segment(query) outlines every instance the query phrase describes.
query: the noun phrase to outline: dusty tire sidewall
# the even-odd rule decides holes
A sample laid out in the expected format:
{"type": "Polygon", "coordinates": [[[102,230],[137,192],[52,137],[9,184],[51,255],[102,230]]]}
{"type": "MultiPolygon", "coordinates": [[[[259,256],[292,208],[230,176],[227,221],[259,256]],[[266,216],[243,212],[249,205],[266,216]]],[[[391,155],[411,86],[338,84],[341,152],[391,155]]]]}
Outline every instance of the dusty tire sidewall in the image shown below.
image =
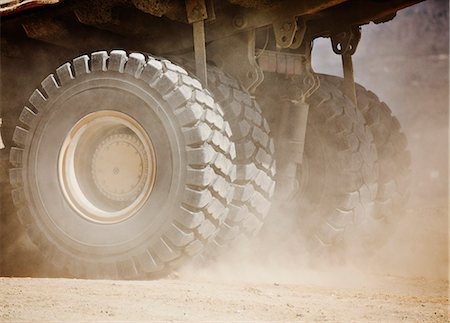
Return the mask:
{"type": "MultiPolygon", "coordinates": [[[[297,178],[299,179],[300,193],[296,195],[296,199],[299,205],[303,205],[308,212],[314,212],[324,202],[325,206],[329,204],[332,193],[329,191],[337,177],[335,173],[333,177],[331,169],[333,165],[329,163],[332,160],[333,152],[330,146],[326,144],[327,139],[325,128],[310,121],[307,126],[304,153],[304,160],[301,167],[297,171],[297,178]],[[317,176],[319,174],[322,176],[317,176]]],[[[316,226],[319,222],[319,217],[310,220],[312,222],[317,221],[318,223],[312,223],[308,222],[308,225],[316,226]]],[[[309,121],[316,117],[316,111],[310,111],[309,121]]]]}
{"type": "Polygon", "coordinates": [[[179,209],[183,192],[186,158],[183,153],[184,145],[181,132],[171,108],[166,105],[162,97],[144,82],[117,72],[104,72],[100,75],[89,75],[77,78],[57,96],[49,98],[46,111],[40,114],[25,150],[25,164],[24,181],[25,195],[30,204],[31,214],[40,230],[52,244],[67,254],[89,261],[107,260],[116,261],[120,258],[128,258],[133,250],[147,247],[160,238],[172,221],[174,215],[179,209]],[[88,114],[100,110],[115,110],[127,114],[139,122],[151,139],[154,146],[157,164],[156,177],[152,193],[140,210],[133,216],[124,221],[113,224],[98,224],[81,217],[71,208],[63,195],[58,178],[58,157],[61,146],[67,134],[77,121],[88,114]]]}

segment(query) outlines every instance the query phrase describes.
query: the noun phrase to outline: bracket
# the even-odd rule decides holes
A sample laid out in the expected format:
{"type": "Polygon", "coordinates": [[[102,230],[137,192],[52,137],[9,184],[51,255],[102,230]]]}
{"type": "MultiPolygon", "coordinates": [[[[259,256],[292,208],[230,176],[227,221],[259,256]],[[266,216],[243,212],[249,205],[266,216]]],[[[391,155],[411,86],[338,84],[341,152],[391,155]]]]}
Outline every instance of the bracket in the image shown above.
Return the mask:
{"type": "Polygon", "coordinates": [[[264,77],[263,72],[256,62],[255,51],[255,30],[250,30],[239,33],[226,38],[220,39],[212,42],[208,45],[207,50],[209,60],[215,63],[220,68],[231,75],[236,78],[247,91],[253,92],[259,84],[263,81],[264,77]]]}
{"type": "Polygon", "coordinates": [[[195,58],[196,74],[197,76],[205,87],[207,86],[207,71],[205,37],[204,21],[208,17],[206,5],[205,0],[186,0],[186,10],[188,22],[192,24],[193,30],[194,50],[195,58]]]}
{"type": "Polygon", "coordinates": [[[297,31],[297,23],[295,17],[293,17],[286,19],[277,21],[273,23],[273,29],[276,41],[277,47],[282,48],[289,48],[292,44],[294,40],[295,35],[297,31]]]}
{"type": "Polygon", "coordinates": [[[294,49],[298,49],[303,43],[303,41],[305,37],[306,31],[306,23],[304,19],[298,18],[297,21],[297,29],[293,39],[293,41],[290,47],[288,48],[294,49]]]}
{"type": "Polygon", "coordinates": [[[273,23],[273,29],[276,43],[277,47],[282,48],[288,48],[295,49],[299,48],[303,41],[305,35],[306,29],[306,25],[304,19],[292,17],[287,19],[281,20],[273,23]]]}
{"type": "Polygon", "coordinates": [[[341,56],[342,61],[344,78],[343,87],[344,92],[353,102],[356,106],[357,102],[354,75],[352,57],[356,50],[358,45],[361,38],[361,31],[360,27],[351,27],[344,31],[331,35],[332,48],[335,53],[341,56]]]}
{"type": "Polygon", "coordinates": [[[361,38],[361,31],[360,27],[353,27],[343,31],[339,32],[331,35],[332,48],[334,52],[339,55],[347,54],[352,55],[354,54],[361,38]]]}

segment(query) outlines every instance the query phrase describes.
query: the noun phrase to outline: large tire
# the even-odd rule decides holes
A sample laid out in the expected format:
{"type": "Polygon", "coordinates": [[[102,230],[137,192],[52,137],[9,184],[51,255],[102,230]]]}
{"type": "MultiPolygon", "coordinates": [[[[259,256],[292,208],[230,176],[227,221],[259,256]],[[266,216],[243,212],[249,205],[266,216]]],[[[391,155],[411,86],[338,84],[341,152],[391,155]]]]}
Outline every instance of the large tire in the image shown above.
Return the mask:
{"type": "Polygon", "coordinates": [[[233,195],[232,183],[236,171],[232,161],[235,156],[234,144],[230,141],[231,129],[223,119],[223,112],[199,82],[189,76],[184,69],[165,60],[159,60],[136,53],[128,55],[123,51],[95,52],[89,57],[85,55],[63,65],[42,82],[42,89],[35,90],[20,117],[21,125],[16,127],[13,137],[16,146],[10,150],[10,161],[14,167],[10,171],[10,180],[13,187],[12,196],[20,219],[32,240],[52,262],[64,268],[75,277],[108,277],[112,278],[156,276],[166,273],[200,251],[215,235],[228,214],[228,205],[233,195]],[[114,166],[110,161],[136,161],[136,165],[115,167],[105,176],[101,174],[114,166]],[[97,134],[99,124],[107,130],[108,134],[97,134]],[[112,211],[118,218],[107,218],[112,211]],[[147,167],[152,160],[156,163],[155,167],[147,167]],[[123,185],[131,182],[128,192],[123,185]]]}
{"type": "Polygon", "coordinates": [[[360,227],[366,227],[372,216],[377,189],[377,180],[378,174],[377,155],[372,135],[362,115],[349,99],[321,78],[321,84],[319,88],[308,100],[310,107],[306,137],[303,167],[299,169],[300,184],[303,188],[298,196],[299,206],[299,213],[307,217],[307,223],[312,224],[315,237],[325,246],[333,246],[346,244],[353,244],[359,235],[360,227]],[[309,173],[305,180],[305,172],[309,173]]]}
{"type": "MultiPolygon", "coordinates": [[[[5,145],[5,149],[0,150],[0,266],[0,275],[5,276],[17,275],[18,276],[27,276],[38,274],[39,269],[43,268],[38,249],[29,240],[20,222],[15,214],[14,207],[11,196],[11,192],[12,188],[9,182],[9,153],[11,145],[12,135],[18,118],[21,111],[17,108],[24,103],[23,93],[31,93],[34,89],[32,84],[38,84],[39,80],[34,79],[22,71],[24,61],[21,60],[16,57],[10,57],[7,53],[2,51],[1,54],[1,104],[0,113],[3,120],[2,131],[2,137],[5,145]],[[26,262],[22,261],[26,258],[26,262]],[[22,96],[21,100],[18,98],[22,96]]],[[[44,71],[42,62],[38,62],[38,58],[42,56],[39,48],[34,48],[37,54],[27,60],[31,66],[39,68],[38,74],[45,75],[49,73],[44,71]]]]}
{"type": "MultiPolygon", "coordinates": [[[[276,165],[274,156],[275,150],[274,143],[268,123],[262,114],[262,111],[255,99],[239,85],[239,82],[213,65],[208,65],[208,88],[212,91],[214,98],[220,105],[224,112],[224,118],[230,125],[232,132],[232,140],[236,148],[236,178],[233,184],[236,192],[230,205],[230,213],[207,252],[206,259],[217,254],[217,249],[223,249],[240,235],[249,238],[253,237],[259,232],[270,209],[271,201],[275,188],[275,182],[274,178],[276,165]]],[[[185,57],[172,58],[191,71],[195,70],[192,59],[185,57]]]]}
{"type": "MultiPolygon", "coordinates": [[[[410,153],[407,148],[407,139],[405,135],[402,131],[398,120],[392,113],[389,107],[383,102],[372,92],[360,85],[356,84],[357,103],[358,109],[362,112],[367,123],[373,135],[378,157],[379,174],[378,179],[378,189],[375,201],[375,209],[374,216],[380,221],[391,223],[395,223],[399,216],[404,213],[403,208],[408,198],[409,194],[410,172],[411,160],[410,153]]],[[[342,78],[323,74],[322,78],[334,84],[337,88],[342,89],[343,83],[342,78]]]]}
{"type": "Polygon", "coordinates": [[[270,131],[269,126],[257,102],[241,87],[237,81],[224,73],[218,67],[208,66],[208,85],[224,112],[225,118],[230,125],[233,134],[232,139],[236,148],[236,158],[235,163],[237,168],[236,179],[234,183],[235,193],[230,214],[221,228],[215,240],[217,245],[225,245],[232,241],[240,234],[250,237],[255,236],[261,228],[265,218],[269,211],[275,187],[274,177],[275,173],[274,143],[270,131]]]}
{"type": "MultiPolygon", "coordinates": [[[[299,189],[287,208],[298,218],[300,229],[307,241],[315,241],[329,249],[329,247],[342,247],[352,242],[356,236],[353,232],[370,220],[377,191],[377,155],[372,135],[361,114],[350,100],[343,95],[341,91],[322,79],[319,89],[308,98],[309,110],[302,165],[298,169],[299,189]]],[[[271,76],[274,80],[269,78],[267,85],[260,89],[262,106],[267,114],[278,113],[276,107],[282,98],[295,97],[296,86],[289,77],[271,76]]],[[[276,122],[276,115],[271,118],[276,122]]],[[[311,246],[317,246],[316,242],[311,246]]]]}

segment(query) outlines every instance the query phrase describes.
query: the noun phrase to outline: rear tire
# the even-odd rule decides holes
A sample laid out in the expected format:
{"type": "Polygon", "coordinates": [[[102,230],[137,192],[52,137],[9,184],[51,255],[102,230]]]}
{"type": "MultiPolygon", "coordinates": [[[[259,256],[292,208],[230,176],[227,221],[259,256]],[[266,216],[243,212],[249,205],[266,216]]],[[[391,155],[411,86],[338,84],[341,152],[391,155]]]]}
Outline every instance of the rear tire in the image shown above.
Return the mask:
{"type": "MultiPolygon", "coordinates": [[[[335,250],[352,241],[357,235],[352,231],[358,231],[360,226],[371,219],[377,190],[377,155],[372,135],[361,114],[352,103],[342,92],[327,82],[321,82],[320,88],[308,98],[309,109],[303,160],[297,172],[299,188],[293,199],[286,203],[286,208],[298,221],[301,234],[312,243],[312,248],[321,245],[335,250]]],[[[289,77],[274,75],[267,75],[267,84],[259,89],[260,101],[266,114],[275,126],[279,117],[277,107],[281,99],[295,97],[296,86],[289,77]]]]}
{"type": "Polygon", "coordinates": [[[362,115],[348,98],[321,79],[320,88],[306,101],[310,104],[305,146],[304,161],[298,173],[301,190],[297,196],[298,208],[302,223],[307,223],[307,232],[313,232],[316,239],[323,245],[327,247],[335,246],[339,247],[355,243],[358,230],[365,226],[372,216],[377,189],[377,181],[378,174],[377,155],[372,135],[362,115]]]}
{"type": "MultiPolygon", "coordinates": [[[[232,140],[236,148],[236,178],[233,184],[235,192],[230,208],[230,213],[206,254],[206,259],[214,257],[218,249],[224,248],[239,236],[250,238],[255,236],[260,230],[271,207],[271,201],[275,188],[275,149],[269,125],[263,115],[261,109],[255,99],[239,85],[239,82],[228,75],[215,66],[208,65],[208,87],[212,92],[216,101],[220,104],[224,112],[224,118],[230,125],[232,132],[232,140]]],[[[194,68],[193,60],[186,57],[173,58],[193,72],[194,68]]]]}
{"type": "Polygon", "coordinates": [[[123,51],[95,52],[89,57],[85,55],[63,65],[42,82],[42,89],[35,90],[19,119],[22,124],[16,127],[13,137],[16,146],[10,150],[10,161],[14,167],[10,171],[10,181],[13,187],[12,197],[20,218],[30,238],[52,262],[77,277],[123,278],[162,275],[199,253],[214,236],[228,214],[228,205],[233,195],[232,183],[236,171],[232,161],[235,155],[234,144],[230,141],[231,129],[223,119],[223,112],[199,82],[189,76],[184,69],[165,60],[159,60],[136,53],[128,55],[123,51]],[[114,219],[109,214],[118,214],[114,219]],[[153,168],[150,159],[156,163],[153,168]]]}
{"type": "MultiPolygon", "coordinates": [[[[380,221],[391,223],[395,223],[397,218],[404,212],[404,206],[408,199],[409,193],[411,157],[407,147],[407,139],[401,128],[399,121],[392,113],[389,107],[383,102],[372,92],[360,85],[356,84],[357,103],[358,109],[362,112],[373,135],[375,145],[377,149],[379,171],[378,182],[378,189],[375,201],[375,209],[374,216],[380,221]]],[[[323,74],[322,78],[334,84],[337,88],[341,89],[343,81],[342,78],[323,74]]]]}
{"type": "Polygon", "coordinates": [[[225,118],[229,123],[233,134],[232,139],[236,147],[236,179],[234,183],[235,191],[232,209],[229,216],[220,230],[215,240],[217,244],[224,245],[234,240],[237,235],[242,234],[248,237],[253,237],[259,232],[269,211],[275,188],[275,171],[274,144],[269,127],[256,100],[243,90],[237,81],[227,75],[218,68],[213,66],[208,66],[208,81],[215,98],[223,109],[225,118]]]}

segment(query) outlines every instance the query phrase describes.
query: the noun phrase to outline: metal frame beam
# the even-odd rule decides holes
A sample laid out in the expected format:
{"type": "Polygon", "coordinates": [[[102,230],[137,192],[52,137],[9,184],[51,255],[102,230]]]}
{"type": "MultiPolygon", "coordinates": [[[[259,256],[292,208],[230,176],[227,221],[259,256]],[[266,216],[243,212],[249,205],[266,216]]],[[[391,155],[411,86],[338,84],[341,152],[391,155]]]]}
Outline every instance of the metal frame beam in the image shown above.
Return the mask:
{"type": "Polygon", "coordinates": [[[208,17],[206,5],[205,0],[186,0],[186,9],[188,22],[192,24],[193,34],[194,52],[195,58],[196,74],[200,81],[202,82],[203,86],[207,87],[207,72],[206,51],[205,30],[204,26],[204,22],[208,17]]]}
{"type": "Polygon", "coordinates": [[[239,31],[245,31],[271,25],[280,21],[292,20],[299,16],[314,14],[326,9],[348,1],[349,0],[314,0],[312,1],[296,1],[282,2],[272,9],[261,10],[238,7],[230,7],[225,10],[218,10],[216,13],[216,19],[206,26],[206,40],[209,41],[227,37],[239,31]]]}

